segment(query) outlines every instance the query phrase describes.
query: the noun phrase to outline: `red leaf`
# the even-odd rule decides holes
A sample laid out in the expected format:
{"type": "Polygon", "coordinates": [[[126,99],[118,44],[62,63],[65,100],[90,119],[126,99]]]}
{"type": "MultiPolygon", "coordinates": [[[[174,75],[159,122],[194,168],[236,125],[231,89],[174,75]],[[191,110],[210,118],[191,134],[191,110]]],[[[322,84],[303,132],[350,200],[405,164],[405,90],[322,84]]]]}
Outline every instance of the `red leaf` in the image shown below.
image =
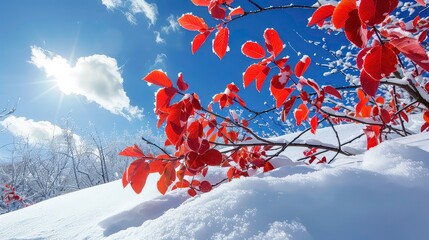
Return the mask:
{"type": "Polygon", "coordinates": [[[429,111],[425,111],[425,113],[423,114],[423,118],[427,124],[428,122],[429,124],[429,111]]]}
{"type": "Polygon", "coordinates": [[[201,103],[199,99],[199,96],[195,93],[193,93],[192,96],[192,101],[191,101],[193,109],[196,110],[201,110],[202,108],[201,103]]]}
{"type": "Polygon", "coordinates": [[[128,168],[124,171],[122,178],[122,184],[124,188],[128,185],[129,181],[128,183],[128,178],[127,174],[128,168]]]}
{"type": "Polygon", "coordinates": [[[134,145],[126,148],[119,153],[119,155],[124,156],[131,157],[135,157],[140,158],[145,157],[145,156],[141,149],[135,144],[134,145]]]}
{"type": "Polygon", "coordinates": [[[164,196],[168,189],[168,187],[165,182],[166,180],[166,178],[163,174],[157,182],[157,188],[159,192],[164,196]]]}
{"type": "Polygon", "coordinates": [[[276,60],[275,63],[278,67],[283,69],[285,64],[286,64],[289,59],[289,57],[283,57],[283,58],[276,60]]]}
{"type": "Polygon", "coordinates": [[[227,85],[227,88],[232,92],[236,92],[234,93],[239,92],[239,90],[237,86],[233,83],[231,83],[227,85]]]}
{"type": "Polygon", "coordinates": [[[391,121],[391,117],[388,111],[384,109],[381,109],[380,116],[384,123],[389,123],[391,121]]]}
{"type": "Polygon", "coordinates": [[[400,115],[405,121],[405,122],[409,122],[409,119],[407,114],[402,111],[401,110],[400,115]]]}
{"type": "Polygon", "coordinates": [[[202,45],[206,40],[210,34],[212,32],[208,31],[205,31],[205,32],[198,34],[195,37],[191,43],[192,49],[192,54],[195,54],[202,45]]]}
{"type": "Polygon", "coordinates": [[[198,151],[199,154],[203,154],[207,151],[209,150],[210,146],[210,144],[208,140],[204,139],[201,141],[200,148],[198,151]]]}
{"type": "Polygon", "coordinates": [[[346,21],[349,17],[349,13],[354,10],[356,9],[356,0],[342,0],[337,6],[334,11],[332,17],[332,22],[335,28],[339,29],[344,27],[346,23],[346,21]]]}
{"type": "Polygon", "coordinates": [[[429,123],[427,122],[423,124],[421,128],[421,132],[426,131],[424,130],[429,130],[429,123]]]}
{"type": "Polygon", "coordinates": [[[172,183],[175,180],[176,176],[174,165],[170,162],[165,166],[164,171],[161,176],[157,183],[157,187],[159,192],[163,195],[167,192],[168,188],[172,183]]]}
{"type": "Polygon", "coordinates": [[[244,84],[243,84],[245,88],[252,82],[256,79],[256,87],[258,91],[260,91],[264,82],[265,81],[268,74],[269,74],[270,68],[266,66],[259,64],[251,64],[253,65],[249,66],[243,75],[244,84]]]}
{"type": "Polygon", "coordinates": [[[323,89],[324,92],[337,98],[342,99],[342,97],[338,90],[333,87],[328,85],[329,86],[324,86],[323,89]]]}
{"type": "Polygon", "coordinates": [[[212,0],[190,0],[192,1],[194,5],[199,6],[205,6],[205,7],[209,6],[209,5],[211,1],[212,0]]]}
{"type": "Polygon", "coordinates": [[[199,186],[202,193],[203,191],[203,193],[210,192],[212,189],[212,184],[211,186],[210,182],[206,181],[202,181],[199,186]]]}
{"type": "MultiPolygon", "coordinates": [[[[166,163],[161,160],[154,160],[149,163],[150,168],[150,173],[157,173],[162,174],[164,170],[166,163]]],[[[166,159],[170,158],[166,155],[164,156],[162,155],[156,157],[159,159],[166,158],[166,159]]]]}
{"type": "Polygon", "coordinates": [[[235,167],[231,167],[227,172],[227,177],[230,182],[231,180],[234,176],[236,171],[236,168],[235,167]]]}
{"type": "Polygon", "coordinates": [[[208,27],[204,20],[204,19],[201,18],[193,15],[191,14],[184,14],[178,19],[178,23],[184,28],[191,31],[204,31],[208,29],[208,27]]]}
{"type": "Polygon", "coordinates": [[[214,149],[211,149],[207,151],[203,154],[198,157],[202,160],[201,161],[210,166],[218,166],[222,163],[223,159],[222,155],[218,150],[214,149]]]}
{"type": "Polygon", "coordinates": [[[425,50],[420,44],[417,39],[412,38],[408,37],[403,37],[398,39],[394,39],[389,42],[391,44],[395,47],[403,54],[407,57],[412,60],[421,67],[428,72],[429,72],[429,59],[427,54],[425,50]]]}
{"type": "Polygon", "coordinates": [[[295,110],[294,114],[296,121],[297,126],[300,126],[302,122],[308,119],[309,111],[306,105],[307,104],[302,104],[295,110]]]}
{"type": "Polygon", "coordinates": [[[133,189],[137,194],[141,193],[142,189],[143,189],[150,171],[149,165],[146,161],[142,160],[137,160],[133,162],[132,162],[128,168],[126,172],[127,178],[127,180],[131,185],[133,189]]]}
{"type": "Polygon", "coordinates": [[[379,144],[379,136],[381,127],[379,126],[368,126],[363,130],[367,138],[367,149],[373,148],[379,144]]]}
{"type": "Polygon", "coordinates": [[[274,169],[275,169],[273,165],[269,162],[265,162],[264,169],[263,173],[264,172],[265,173],[273,170],[274,169]]]}
{"type": "Polygon", "coordinates": [[[359,7],[359,16],[362,22],[363,22],[369,26],[374,26],[374,25],[382,23],[389,13],[394,10],[398,4],[398,0],[361,0],[359,7]]]}
{"type": "Polygon", "coordinates": [[[279,36],[278,32],[276,30],[272,29],[266,29],[264,32],[264,37],[267,49],[274,57],[277,57],[284,48],[284,45],[282,41],[279,36]]]}
{"type": "Polygon", "coordinates": [[[199,121],[193,121],[189,126],[187,130],[188,132],[188,137],[187,141],[189,148],[196,152],[199,151],[201,142],[201,138],[203,134],[203,127],[199,121]]]}
{"type": "Polygon", "coordinates": [[[324,24],[326,18],[331,17],[335,9],[335,6],[328,4],[329,5],[324,5],[318,8],[313,14],[307,26],[311,26],[317,24],[320,26],[324,24]]]}
{"type": "Polygon", "coordinates": [[[415,1],[424,7],[426,6],[425,0],[417,0],[415,1]]]}
{"type": "Polygon", "coordinates": [[[247,41],[249,42],[244,43],[242,46],[241,50],[244,55],[250,58],[256,59],[260,59],[265,57],[265,51],[263,47],[259,44],[255,42],[247,41]]]}
{"type": "Polygon", "coordinates": [[[310,56],[304,55],[298,63],[296,64],[295,69],[295,75],[298,77],[300,77],[304,74],[311,62],[310,56]]]}
{"type": "Polygon", "coordinates": [[[396,66],[398,62],[396,55],[393,50],[389,48],[385,45],[373,47],[366,56],[364,60],[363,68],[367,74],[369,74],[374,80],[379,80],[385,77],[389,77],[396,69],[396,66]]]}
{"type": "Polygon", "coordinates": [[[177,85],[179,89],[179,90],[184,91],[186,91],[188,89],[188,85],[183,79],[183,75],[184,74],[180,73],[178,75],[177,85]]]}
{"type": "Polygon", "coordinates": [[[162,111],[168,112],[167,108],[168,109],[170,105],[170,103],[172,99],[177,93],[178,92],[176,88],[172,87],[167,87],[169,88],[163,88],[157,91],[159,92],[156,93],[155,112],[162,111]]]}
{"type": "Polygon", "coordinates": [[[418,38],[418,42],[421,43],[427,38],[427,36],[429,29],[427,29],[422,32],[421,33],[418,38]]]}
{"type": "Polygon", "coordinates": [[[311,133],[315,134],[317,129],[318,123],[318,119],[316,115],[314,116],[313,117],[310,122],[311,126],[311,133]]]}
{"type": "Polygon", "coordinates": [[[325,156],[319,161],[318,162],[317,164],[320,164],[327,163],[327,160],[325,156]]]}
{"type": "Polygon", "coordinates": [[[280,108],[293,91],[295,89],[291,88],[284,88],[285,84],[282,84],[279,80],[280,77],[277,74],[276,77],[275,75],[271,81],[270,90],[270,91],[276,101],[276,108],[280,108]]]}
{"type": "Polygon", "coordinates": [[[347,39],[358,47],[360,48],[364,48],[367,44],[368,40],[368,31],[366,27],[361,21],[358,15],[358,11],[359,10],[355,9],[349,13],[349,17],[347,19],[345,23],[345,28],[344,28],[347,39]]]}
{"type": "Polygon", "coordinates": [[[240,7],[235,8],[230,11],[229,16],[230,18],[237,15],[243,15],[245,13],[243,9],[239,6],[240,7]]]}
{"type": "Polygon", "coordinates": [[[172,87],[172,82],[165,73],[161,70],[154,70],[151,72],[142,79],[148,82],[148,83],[157,85],[163,87],[172,87]]]}
{"type": "Polygon", "coordinates": [[[358,54],[356,58],[356,62],[357,66],[360,70],[363,68],[364,58],[367,54],[371,48],[363,48],[358,54]]]}
{"type": "Polygon", "coordinates": [[[376,93],[378,89],[380,82],[380,81],[374,79],[368,74],[363,70],[362,69],[360,76],[360,80],[362,88],[365,92],[366,93],[371,96],[375,96],[376,93]]]}
{"type": "Polygon", "coordinates": [[[188,189],[188,194],[192,197],[196,196],[197,192],[193,189],[188,189]]]}
{"type": "Polygon", "coordinates": [[[229,30],[226,26],[225,28],[220,29],[217,33],[213,41],[213,50],[216,55],[221,59],[224,57],[228,49],[229,30]]]}
{"type": "Polygon", "coordinates": [[[186,114],[184,113],[183,112],[185,108],[184,103],[183,105],[182,101],[171,106],[169,113],[165,130],[166,135],[168,139],[173,145],[177,145],[182,138],[183,132],[184,134],[185,124],[183,124],[184,120],[186,124],[186,120],[187,122],[186,114]]]}
{"type": "Polygon", "coordinates": [[[281,118],[284,123],[286,119],[287,117],[287,116],[292,108],[297,98],[296,96],[292,96],[284,105],[281,118]]]}
{"type": "Polygon", "coordinates": [[[205,166],[205,165],[201,160],[199,157],[198,153],[194,152],[189,152],[186,157],[186,161],[185,162],[188,169],[188,170],[193,172],[194,174],[202,170],[205,166]]]}
{"type": "Polygon", "coordinates": [[[263,84],[265,81],[271,69],[271,68],[267,66],[267,67],[264,68],[261,73],[257,76],[256,81],[256,88],[258,91],[259,92],[261,91],[263,84]]]}
{"type": "Polygon", "coordinates": [[[181,171],[184,173],[181,173],[182,180],[181,180],[174,185],[178,188],[186,188],[190,187],[190,185],[189,181],[188,181],[184,179],[183,179],[185,171],[181,171]]]}
{"type": "Polygon", "coordinates": [[[166,119],[167,119],[168,115],[167,113],[162,112],[158,112],[157,115],[158,120],[157,124],[157,128],[160,128],[166,119]]]}
{"type": "Polygon", "coordinates": [[[221,20],[225,18],[226,16],[226,10],[218,1],[214,0],[215,1],[211,1],[210,5],[208,6],[209,12],[213,18],[221,20]]]}

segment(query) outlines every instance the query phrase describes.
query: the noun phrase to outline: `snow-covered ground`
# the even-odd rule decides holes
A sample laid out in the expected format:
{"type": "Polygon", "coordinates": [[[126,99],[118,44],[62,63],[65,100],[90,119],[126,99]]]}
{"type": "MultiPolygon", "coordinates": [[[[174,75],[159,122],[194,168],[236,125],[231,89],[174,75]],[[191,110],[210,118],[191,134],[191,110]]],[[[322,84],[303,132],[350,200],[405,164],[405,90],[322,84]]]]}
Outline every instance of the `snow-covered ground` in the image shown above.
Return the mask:
{"type": "MultiPolygon", "coordinates": [[[[119,181],[106,184],[57,197],[14,212],[0,216],[0,239],[202,239],[368,239],[402,239],[429,240],[429,132],[385,142],[366,152],[363,138],[348,147],[364,154],[351,157],[341,157],[330,166],[321,166],[313,167],[300,164],[288,164],[265,175],[240,179],[221,185],[210,192],[191,199],[183,191],[174,191],[162,196],[157,193],[156,186],[157,176],[150,176],[143,192],[138,196],[129,188],[123,189],[119,181]]],[[[346,141],[360,133],[361,125],[343,125],[337,128],[346,141]]],[[[319,139],[336,144],[336,139],[330,128],[318,130],[319,139]]],[[[302,148],[285,153],[291,160],[302,157],[302,148]]],[[[221,170],[215,170],[213,175],[223,174],[221,170]]],[[[290,139],[294,136],[286,136],[282,139],[290,139]]]]}

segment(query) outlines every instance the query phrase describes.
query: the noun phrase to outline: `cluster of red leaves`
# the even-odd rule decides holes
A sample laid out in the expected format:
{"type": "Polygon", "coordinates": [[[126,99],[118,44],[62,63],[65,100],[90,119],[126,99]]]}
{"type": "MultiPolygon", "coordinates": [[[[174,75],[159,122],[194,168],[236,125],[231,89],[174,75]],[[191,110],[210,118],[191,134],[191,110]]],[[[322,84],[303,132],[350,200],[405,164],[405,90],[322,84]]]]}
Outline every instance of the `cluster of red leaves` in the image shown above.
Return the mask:
{"type": "Polygon", "coordinates": [[[231,84],[228,84],[224,92],[222,93],[216,94],[213,98],[213,102],[215,103],[219,103],[220,107],[220,109],[222,109],[231,105],[234,103],[234,100],[237,100],[241,106],[245,107],[246,105],[244,101],[238,96],[239,89],[238,88],[234,83],[229,83],[231,84]]]}
{"type": "MultiPolygon", "coordinates": [[[[135,159],[124,172],[122,182],[124,187],[130,184],[135,193],[140,193],[143,189],[150,174],[157,173],[161,176],[156,184],[160,193],[165,194],[169,189],[186,188],[191,196],[196,195],[197,191],[206,192],[212,190],[212,185],[207,181],[198,181],[195,177],[202,178],[206,176],[208,167],[215,166],[228,167],[235,170],[243,172],[242,177],[247,170],[256,166],[262,168],[271,167],[266,163],[255,165],[254,161],[250,161],[251,166],[239,165],[235,154],[227,156],[215,148],[217,140],[223,140],[224,143],[233,143],[240,141],[249,140],[249,138],[241,138],[238,132],[232,128],[234,122],[243,126],[249,126],[245,119],[240,120],[237,115],[233,113],[233,118],[224,118],[224,122],[218,123],[215,115],[211,113],[213,108],[209,105],[207,110],[203,110],[197,94],[184,94],[188,88],[188,84],[183,79],[183,74],[179,74],[175,87],[167,74],[159,70],[154,70],[143,78],[146,82],[162,87],[156,93],[155,107],[154,111],[158,117],[158,128],[165,124],[165,133],[167,137],[164,146],[173,146],[176,150],[174,154],[165,153],[155,156],[151,154],[147,155],[136,145],[128,147],[119,153],[122,156],[133,157],[135,159]],[[175,103],[173,99],[178,95],[183,97],[175,103]],[[244,169],[239,170],[238,165],[244,169]]],[[[219,103],[221,108],[227,107],[237,101],[244,107],[244,101],[238,96],[239,88],[231,82],[224,92],[214,96],[213,101],[219,103]]],[[[257,152],[253,148],[253,153],[256,157],[257,152]]],[[[239,150],[243,154],[248,150],[239,150]]],[[[234,177],[238,176],[236,171],[234,177]]]]}
{"type": "Polygon", "coordinates": [[[274,166],[270,162],[266,160],[266,151],[269,151],[273,146],[263,146],[265,147],[257,146],[253,146],[251,147],[244,147],[233,153],[231,157],[235,164],[235,165],[228,170],[227,175],[228,179],[230,180],[234,178],[239,178],[243,176],[248,177],[250,173],[255,172],[259,169],[263,169],[263,172],[268,172],[274,169],[274,166]]]}
{"type": "Polygon", "coordinates": [[[240,7],[234,8],[228,8],[224,7],[231,4],[235,0],[191,0],[196,6],[200,6],[207,7],[209,12],[212,17],[218,20],[222,20],[225,21],[215,27],[208,27],[203,18],[201,18],[190,13],[182,15],[178,20],[178,23],[184,28],[190,31],[197,31],[198,33],[195,37],[191,43],[192,47],[192,53],[194,54],[203,44],[211,33],[216,30],[217,31],[214,38],[212,45],[213,52],[221,59],[224,57],[229,48],[228,46],[229,36],[229,30],[224,22],[230,20],[235,16],[240,16],[244,14],[244,10],[240,7]]]}
{"type": "Polygon", "coordinates": [[[5,184],[4,186],[5,188],[3,194],[3,200],[6,205],[7,205],[14,201],[19,202],[25,205],[24,203],[24,199],[17,193],[15,188],[12,186],[8,184],[5,184]]]}
{"type": "Polygon", "coordinates": [[[194,94],[184,94],[180,91],[187,91],[188,85],[183,79],[183,74],[179,74],[176,88],[166,74],[160,70],[154,70],[143,78],[147,82],[161,87],[156,94],[155,112],[159,118],[158,127],[165,123],[165,131],[167,138],[165,146],[173,145],[177,150],[174,157],[164,153],[157,156],[149,155],[145,155],[136,144],[121,151],[119,155],[137,158],[126,170],[122,179],[124,187],[129,183],[135,192],[140,193],[144,187],[147,178],[150,173],[159,173],[161,176],[157,184],[158,189],[160,193],[165,194],[169,187],[176,188],[186,188],[207,190],[206,183],[190,183],[184,177],[207,171],[207,166],[217,166],[221,164],[223,160],[223,156],[218,150],[214,149],[207,139],[204,130],[208,128],[213,130],[214,126],[214,122],[201,117],[197,119],[198,111],[202,109],[198,95],[194,94]],[[171,104],[172,100],[178,94],[184,95],[181,100],[171,104]],[[203,184],[202,188],[199,184],[203,184]]]}
{"type": "MultiPolygon", "coordinates": [[[[266,29],[263,35],[265,42],[265,48],[257,42],[249,41],[243,44],[241,49],[243,54],[248,57],[254,59],[260,59],[260,61],[249,66],[243,74],[243,83],[244,87],[249,86],[254,80],[256,83],[256,90],[260,92],[267,77],[274,69],[278,69],[278,73],[271,78],[270,86],[269,90],[276,103],[276,108],[282,108],[282,120],[285,121],[290,111],[299,97],[303,102],[295,109],[294,114],[295,119],[298,126],[304,121],[308,121],[310,110],[308,104],[314,106],[317,112],[321,107],[327,94],[337,98],[342,99],[341,95],[333,86],[325,86],[321,88],[314,80],[304,78],[303,76],[310,65],[311,61],[310,57],[304,55],[296,64],[294,70],[287,64],[289,57],[279,57],[285,46],[277,31],[273,29],[266,29]],[[304,90],[305,85],[309,87],[317,94],[312,100],[308,92],[304,90]],[[299,79],[298,83],[289,83],[293,73],[299,79]],[[296,89],[300,95],[292,95],[296,89]],[[266,51],[269,53],[267,57],[266,51]]],[[[312,127],[311,131],[315,134],[319,120],[316,113],[309,122],[312,127]]]]}
{"type": "Polygon", "coordinates": [[[316,148],[310,148],[306,150],[303,153],[305,157],[309,158],[308,162],[305,164],[309,165],[314,164],[312,163],[316,162],[316,164],[324,164],[328,163],[327,158],[324,156],[320,158],[318,157],[317,156],[318,149],[316,148]]]}
{"type": "MultiPolygon", "coordinates": [[[[398,5],[399,0],[386,0],[382,1],[374,0],[361,0],[358,7],[355,0],[342,0],[337,6],[329,5],[322,6],[315,11],[308,24],[310,26],[314,25],[323,26],[327,18],[332,17],[332,24],[337,29],[343,29],[348,40],[359,48],[362,48],[357,58],[357,65],[361,72],[360,77],[362,87],[369,96],[375,96],[382,78],[387,78],[397,70],[398,58],[398,54],[402,54],[414,62],[425,71],[429,71],[429,58],[421,43],[426,38],[429,27],[427,19],[422,19],[418,16],[408,25],[401,21],[393,21],[389,15],[398,5]],[[368,44],[372,37],[376,38],[369,47],[368,44]],[[414,33],[413,37],[409,36],[414,33]]],[[[420,5],[425,5],[424,1],[418,1],[420,5]]]]}

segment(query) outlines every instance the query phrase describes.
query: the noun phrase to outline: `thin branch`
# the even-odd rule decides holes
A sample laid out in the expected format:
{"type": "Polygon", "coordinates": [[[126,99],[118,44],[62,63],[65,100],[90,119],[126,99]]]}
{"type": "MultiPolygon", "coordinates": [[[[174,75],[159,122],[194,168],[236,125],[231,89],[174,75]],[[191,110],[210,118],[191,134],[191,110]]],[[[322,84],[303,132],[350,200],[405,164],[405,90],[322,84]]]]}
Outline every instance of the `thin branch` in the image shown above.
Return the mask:
{"type": "MultiPolygon", "coordinates": [[[[396,109],[400,108],[399,107],[398,101],[397,99],[396,86],[393,86],[394,101],[396,109]]],[[[402,118],[401,114],[399,114],[399,118],[400,120],[401,126],[405,134],[405,136],[407,136],[407,132],[406,132],[404,124],[404,120],[402,118]]]]}
{"type": "Polygon", "coordinates": [[[285,148],[290,146],[291,147],[315,148],[331,151],[338,151],[342,154],[347,156],[351,156],[354,154],[349,153],[338,148],[332,145],[324,144],[320,144],[305,142],[299,143],[290,141],[290,142],[281,143],[279,142],[271,142],[265,143],[267,142],[251,143],[239,143],[233,144],[215,143],[220,146],[229,147],[242,147],[263,146],[280,146],[285,148]]]}
{"type": "Polygon", "coordinates": [[[226,178],[217,183],[212,185],[212,187],[215,187],[219,185],[228,180],[228,178],[226,178]]]}
{"type": "MultiPolygon", "coordinates": [[[[317,156],[324,153],[329,152],[329,150],[324,150],[322,151],[321,151],[312,155],[301,158],[296,160],[297,162],[306,160],[307,159],[313,156],[317,156]]],[[[343,143],[342,145],[341,143],[341,147],[353,142],[354,141],[360,138],[366,134],[363,133],[359,135],[348,141],[343,143]]]]}
{"type": "Polygon", "coordinates": [[[262,8],[259,4],[256,3],[252,0],[248,0],[248,1],[260,10],[263,10],[263,6],[262,8]]]}
{"type": "Polygon", "coordinates": [[[246,127],[241,124],[235,122],[220,115],[208,110],[204,108],[202,108],[202,111],[206,112],[222,119],[228,121],[234,125],[245,130],[250,134],[256,139],[262,142],[266,143],[270,143],[270,141],[265,140],[267,139],[262,138],[253,132],[250,128],[246,127]]]}
{"type": "Polygon", "coordinates": [[[175,158],[169,154],[166,150],[154,143],[150,141],[143,137],[141,137],[143,141],[144,141],[149,145],[151,145],[155,147],[161,151],[165,154],[172,158],[175,158]]]}
{"type": "Polygon", "coordinates": [[[341,142],[339,136],[339,135],[332,122],[329,118],[328,120],[327,118],[328,122],[333,130],[335,134],[338,144],[338,148],[339,150],[328,163],[328,164],[332,162],[340,153],[341,149],[341,142]]]}
{"type": "Polygon", "coordinates": [[[259,8],[258,10],[246,12],[242,15],[236,17],[226,22],[227,23],[229,23],[238,19],[245,17],[249,15],[256,14],[267,11],[273,10],[292,9],[315,9],[319,8],[314,6],[298,5],[286,5],[282,6],[272,6],[264,8],[259,8]]]}

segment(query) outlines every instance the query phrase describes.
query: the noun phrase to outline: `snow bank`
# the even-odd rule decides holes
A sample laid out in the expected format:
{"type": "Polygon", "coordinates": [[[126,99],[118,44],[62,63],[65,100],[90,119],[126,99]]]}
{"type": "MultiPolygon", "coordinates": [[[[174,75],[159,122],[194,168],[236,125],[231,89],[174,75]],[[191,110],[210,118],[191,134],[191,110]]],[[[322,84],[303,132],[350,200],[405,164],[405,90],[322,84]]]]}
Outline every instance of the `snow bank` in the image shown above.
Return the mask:
{"type": "MultiPolygon", "coordinates": [[[[291,164],[275,170],[266,175],[240,179],[222,185],[210,192],[191,199],[184,192],[175,191],[161,197],[156,190],[156,177],[149,177],[147,186],[141,195],[136,195],[129,189],[122,189],[119,181],[72,193],[48,200],[21,210],[0,216],[0,239],[215,239],[368,239],[401,239],[426,240],[429,235],[429,151],[429,133],[412,136],[395,141],[388,141],[362,155],[339,158],[333,166],[327,166],[315,169],[308,166],[291,164]]],[[[358,142],[352,148],[361,149],[358,142]]],[[[291,156],[299,156],[300,152],[293,152],[291,156]]],[[[345,127],[341,131],[351,131],[345,127]]],[[[220,170],[213,175],[219,176],[220,170]]]]}
{"type": "MultiPolygon", "coordinates": [[[[306,173],[298,173],[278,178],[275,171],[269,176],[242,179],[221,186],[212,192],[184,202],[180,207],[171,209],[156,219],[144,222],[140,227],[127,229],[109,237],[113,239],[130,239],[136,236],[143,236],[143,239],[351,239],[425,239],[428,235],[429,211],[428,166],[427,162],[423,164],[421,160],[429,161],[429,153],[416,147],[407,147],[398,143],[384,144],[363,156],[363,163],[361,167],[349,167],[327,168],[306,173]],[[391,181],[394,175],[405,181],[391,181]],[[382,162],[376,164],[366,164],[378,159],[382,162]],[[413,175],[412,181],[402,178],[413,175]],[[385,157],[386,152],[396,149],[385,157]],[[399,161],[402,156],[406,163],[399,161]]],[[[301,172],[304,167],[296,167],[301,169],[296,172],[301,172]]],[[[284,172],[284,168],[277,171],[284,172]]]]}

